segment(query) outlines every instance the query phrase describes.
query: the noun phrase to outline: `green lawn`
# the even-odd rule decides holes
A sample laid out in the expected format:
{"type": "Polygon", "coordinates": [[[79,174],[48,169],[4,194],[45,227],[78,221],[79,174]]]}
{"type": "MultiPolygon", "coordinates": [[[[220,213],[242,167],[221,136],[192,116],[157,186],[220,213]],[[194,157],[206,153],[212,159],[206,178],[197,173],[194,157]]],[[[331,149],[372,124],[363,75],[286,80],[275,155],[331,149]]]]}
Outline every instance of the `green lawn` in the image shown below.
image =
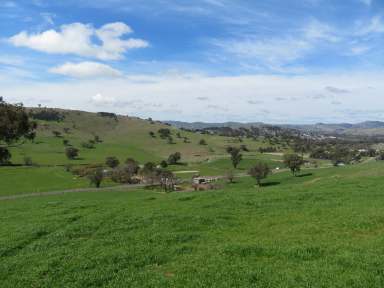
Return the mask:
{"type": "Polygon", "coordinates": [[[253,179],[245,177],[219,191],[164,194],[154,191],[82,193],[13,200],[0,202],[0,287],[293,287],[384,287],[384,163],[370,163],[355,166],[303,171],[303,177],[293,177],[288,173],[281,173],[271,176],[262,188],[255,187],[253,179]]]}

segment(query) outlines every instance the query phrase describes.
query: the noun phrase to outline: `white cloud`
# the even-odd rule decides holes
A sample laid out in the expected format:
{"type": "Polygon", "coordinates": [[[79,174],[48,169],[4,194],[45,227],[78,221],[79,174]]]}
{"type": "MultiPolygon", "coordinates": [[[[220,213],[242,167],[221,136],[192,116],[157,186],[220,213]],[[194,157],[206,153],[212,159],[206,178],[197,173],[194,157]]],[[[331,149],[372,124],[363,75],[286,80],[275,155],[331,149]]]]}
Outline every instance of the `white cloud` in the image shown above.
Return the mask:
{"type": "Polygon", "coordinates": [[[384,33],[384,22],[381,16],[373,16],[368,23],[359,23],[360,28],[359,26],[358,33],[356,34],[363,35],[374,33],[384,33]]]}
{"type": "Polygon", "coordinates": [[[273,123],[343,122],[355,122],[372,118],[371,111],[378,110],[377,103],[382,103],[382,96],[384,92],[384,79],[382,71],[356,74],[349,72],[343,73],[336,73],[295,76],[259,75],[216,77],[198,76],[192,77],[188,75],[184,77],[171,75],[157,76],[142,76],[138,75],[113,79],[101,79],[97,81],[87,80],[75,80],[70,82],[56,83],[34,83],[22,82],[10,84],[8,80],[0,81],[0,94],[16,101],[22,101],[26,105],[36,105],[40,102],[26,101],[30,99],[39,99],[52,97],[57,107],[86,110],[96,112],[101,110],[146,118],[151,117],[162,120],[176,119],[190,121],[224,122],[229,121],[261,121],[273,123]],[[327,98],[315,103],[308,95],[315,95],[327,92],[327,98]],[[283,97],[288,100],[282,105],[274,100],[279,97],[283,97]],[[207,102],[197,101],[195,97],[206,97],[211,99],[207,102]],[[344,103],[342,107],[331,105],[331,101],[344,103]],[[205,114],[201,112],[205,105],[211,105],[205,114]],[[361,111],[353,115],[344,111],[361,111]],[[255,102],[259,105],[249,105],[255,102]],[[136,81],[141,79],[146,81],[136,81]],[[371,89],[366,87],[376,87],[371,89]]]}
{"type": "Polygon", "coordinates": [[[84,78],[107,77],[117,77],[122,76],[121,72],[107,65],[101,63],[93,62],[81,62],[79,63],[66,63],[60,66],[55,67],[49,70],[51,72],[57,74],[68,76],[76,78],[84,78]]]}
{"type": "Polygon", "coordinates": [[[324,40],[330,42],[337,42],[341,39],[336,35],[335,34],[335,29],[327,24],[321,22],[315,19],[312,19],[312,20],[308,25],[303,28],[304,36],[307,39],[311,41],[324,40]]]}
{"type": "Polygon", "coordinates": [[[116,101],[117,100],[113,97],[105,96],[100,93],[98,93],[91,98],[91,102],[92,102],[97,105],[110,105],[115,103],[116,101]]]}
{"type": "Polygon", "coordinates": [[[120,22],[105,24],[99,30],[88,24],[76,23],[61,26],[60,31],[52,30],[48,30],[41,33],[33,34],[23,31],[8,39],[14,46],[21,47],[27,47],[39,51],[55,54],[73,54],[87,57],[91,57],[106,60],[117,60],[123,58],[123,54],[130,49],[148,47],[149,44],[145,40],[132,38],[126,39],[121,39],[124,35],[132,33],[132,29],[124,23],[120,22]],[[97,37],[102,43],[101,45],[94,42],[92,37],[97,37]]]}
{"type": "Polygon", "coordinates": [[[335,44],[343,40],[336,29],[324,23],[312,18],[305,26],[290,33],[286,36],[271,38],[268,34],[262,38],[253,36],[231,39],[217,40],[213,41],[213,44],[220,47],[226,52],[244,60],[246,66],[255,64],[255,66],[259,65],[264,66],[276,72],[286,72],[303,70],[298,67],[289,67],[289,71],[284,66],[289,65],[315,51],[326,44],[335,44]]]}

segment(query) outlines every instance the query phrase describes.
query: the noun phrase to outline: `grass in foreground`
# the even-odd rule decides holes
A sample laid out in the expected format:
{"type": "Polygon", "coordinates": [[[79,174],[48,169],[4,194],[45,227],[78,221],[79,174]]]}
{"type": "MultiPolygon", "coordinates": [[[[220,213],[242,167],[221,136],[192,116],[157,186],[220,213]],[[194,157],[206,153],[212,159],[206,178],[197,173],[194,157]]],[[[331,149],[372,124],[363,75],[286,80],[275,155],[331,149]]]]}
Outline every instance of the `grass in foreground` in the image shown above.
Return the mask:
{"type": "Polygon", "coordinates": [[[163,194],[154,191],[84,193],[24,199],[0,202],[0,287],[7,287],[363,287],[383,287],[384,283],[384,199],[382,195],[384,168],[380,162],[352,167],[316,170],[295,178],[286,173],[277,174],[270,178],[267,185],[261,189],[255,187],[252,178],[244,178],[220,191],[163,194]]]}

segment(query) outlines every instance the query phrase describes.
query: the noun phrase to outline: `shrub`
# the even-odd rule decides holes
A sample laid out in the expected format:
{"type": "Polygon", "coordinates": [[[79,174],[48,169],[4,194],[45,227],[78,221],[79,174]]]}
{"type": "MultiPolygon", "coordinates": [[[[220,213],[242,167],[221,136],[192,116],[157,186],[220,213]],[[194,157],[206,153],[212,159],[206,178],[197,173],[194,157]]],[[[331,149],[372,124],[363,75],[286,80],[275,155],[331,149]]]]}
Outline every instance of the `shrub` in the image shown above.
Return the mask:
{"type": "Polygon", "coordinates": [[[207,145],[207,143],[205,139],[201,139],[199,142],[199,145],[207,145]]]}
{"type": "Polygon", "coordinates": [[[108,167],[112,168],[116,168],[120,164],[119,160],[115,157],[113,156],[109,156],[111,157],[107,157],[105,162],[108,167]]]}
{"type": "Polygon", "coordinates": [[[103,142],[99,136],[98,135],[94,135],[94,141],[93,139],[94,143],[99,143],[103,142]]]}
{"type": "Polygon", "coordinates": [[[90,181],[91,186],[92,185],[95,185],[96,188],[99,188],[104,177],[103,170],[102,168],[95,168],[97,169],[90,170],[87,175],[87,176],[90,181]]]}
{"type": "Polygon", "coordinates": [[[112,172],[111,178],[113,182],[128,184],[135,184],[139,182],[139,180],[134,178],[134,177],[136,174],[132,168],[132,167],[126,164],[121,167],[115,168],[112,172]]]}
{"type": "Polygon", "coordinates": [[[90,149],[94,149],[95,147],[93,143],[89,142],[82,142],[81,145],[83,148],[90,149]]]}
{"type": "Polygon", "coordinates": [[[72,160],[78,157],[79,151],[77,148],[72,147],[68,147],[65,149],[65,153],[68,159],[72,160]]]}
{"type": "Polygon", "coordinates": [[[69,145],[69,140],[65,139],[63,139],[63,145],[65,146],[69,146],[70,144],[69,145]]]}
{"type": "Polygon", "coordinates": [[[170,129],[166,128],[162,128],[158,130],[158,132],[161,138],[163,139],[168,138],[171,134],[171,133],[170,129]]]}
{"type": "Polygon", "coordinates": [[[233,183],[235,178],[233,170],[228,170],[226,173],[225,177],[229,183],[233,183]]]}
{"type": "Polygon", "coordinates": [[[54,130],[53,132],[52,130],[52,135],[53,133],[54,137],[59,137],[57,138],[61,137],[61,132],[56,130],[54,130]]]}
{"type": "Polygon", "coordinates": [[[26,155],[23,159],[24,165],[27,166],[33,166],[33,162],[31,157],[27,156],[26,155]]]}
{"type": "Polygon", "coordinates": [[[160,164],[161,167],[163,168],[167,168],[168,166],[168,165],[167,161],[163,160],[162,160],[160,164]]]}
{"type": "Polygon", "coordinates": [[[8,149],[4,147],[0,147],[0,165],[6,165],[10,163],[11,155],[8,149]]]}
{"type": "Polygon", "coordinates": [[[139,163],[137,161],[132,158],[128,158],[125,162],[126,169],[128,169],[131,171],[129,172],[133,174],[133,175],[138,173],[140,168],[139,163]]]}
{"type": "Polygon", "coordinates": [[[168,159],[168,164],[170,165],[174,165],[178,163],[178,162],[181,158],[181,154],[178,152],[171,154],[168,159]]]}

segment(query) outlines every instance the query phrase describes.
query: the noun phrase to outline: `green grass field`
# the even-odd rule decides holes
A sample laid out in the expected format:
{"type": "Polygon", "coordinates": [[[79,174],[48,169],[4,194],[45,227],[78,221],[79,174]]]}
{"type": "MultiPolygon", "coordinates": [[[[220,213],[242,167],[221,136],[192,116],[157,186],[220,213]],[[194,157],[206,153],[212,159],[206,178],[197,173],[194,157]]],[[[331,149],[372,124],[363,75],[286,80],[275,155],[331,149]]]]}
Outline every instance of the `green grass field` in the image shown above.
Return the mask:
{"type": "Polygon", "coordinates": [[[384,199],[383,195],[384,179],[384,164],[374,162],[355,166],[302,171],[302,177],[293,177],[287,172],[275,174],[265,181],[265,187],[255,188],[253,179],[246,177],[239,178],[237,183],[225,186],[222,190],[206,192],[164,193],[152,191],[81,193],[29,198],[0,202],[0,287],[293,287],[384,287],[384,199]]]}

